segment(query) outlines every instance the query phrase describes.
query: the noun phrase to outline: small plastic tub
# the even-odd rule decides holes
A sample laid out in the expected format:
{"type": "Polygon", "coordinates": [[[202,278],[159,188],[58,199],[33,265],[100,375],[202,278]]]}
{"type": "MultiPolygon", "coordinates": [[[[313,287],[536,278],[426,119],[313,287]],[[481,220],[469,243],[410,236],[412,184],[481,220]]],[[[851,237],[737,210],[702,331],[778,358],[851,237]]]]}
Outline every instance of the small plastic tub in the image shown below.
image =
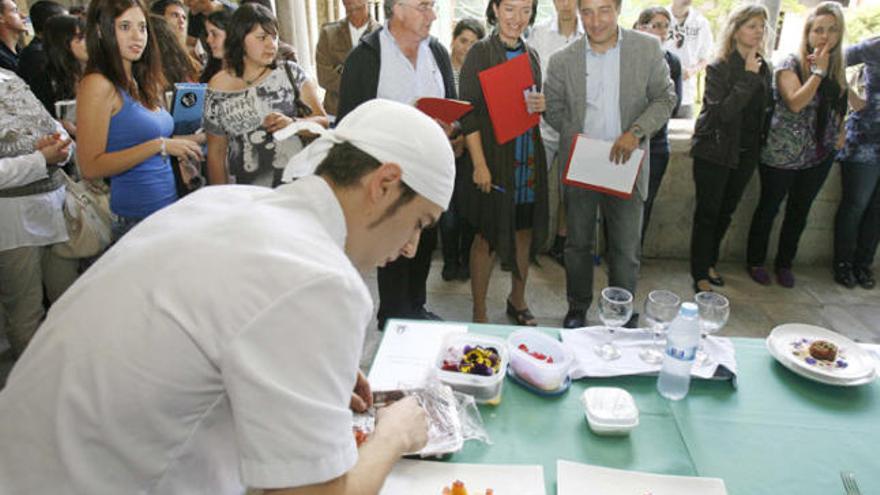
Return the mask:
{"type": "Polygon", "coordinates": [[[477,403],[500,404],[501,393],[509,358],[505,342],[499,338],[477,334],[465,333],[463,334],[451,334],[446,337],[436,360],[437,373],[441,381],[447,384],[457,391],[473,396],[477,403]],[[475,347],[494,348],[499,358],[498,369],[489,376],[444,370],[444,361],[460,359],[466,347],[475,347]]]}
{"type": "Polygon", "coordinates": [[[561,342],[542,333],[534,330],[517,330],[510,335],[507,342],[510,354],[510,366],[518,378],[543,391],[555,391],[561,388],[566,381],[573,361],[573,355],[561,342]]]}
{"type": "Polygon", "coordinates": [[[626,435],[639,424],[639,411],[632,396],[626,390],[615,387],[590,387],[584,391],[581,400],[585,410],[585,416],[592,431],[599,435],[626,435]]]}

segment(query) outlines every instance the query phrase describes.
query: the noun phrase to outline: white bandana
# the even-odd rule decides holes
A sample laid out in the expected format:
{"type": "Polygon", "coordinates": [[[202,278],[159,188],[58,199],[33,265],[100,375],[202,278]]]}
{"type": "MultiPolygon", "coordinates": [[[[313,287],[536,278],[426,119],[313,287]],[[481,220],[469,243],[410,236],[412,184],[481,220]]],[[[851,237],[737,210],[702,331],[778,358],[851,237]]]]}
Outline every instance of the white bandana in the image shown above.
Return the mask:
{"type": "Polygon", "coordinates": [[[326,156],[334,144],[348,142],[382,163],[394,163],[400,166],[402,173],[402,181],[417,193],[446,210],[452,197],[455,179],[455,162],[453,152],[447,137],[440,126],[432,119],[413,107],[389,100],[373,99],[360,105],[343,119],[335,130],[321,130],[321,137],[290,159],[284,171],[282,181],[289,182],[295,178],[313,174],[318,165],[326,156]]]}

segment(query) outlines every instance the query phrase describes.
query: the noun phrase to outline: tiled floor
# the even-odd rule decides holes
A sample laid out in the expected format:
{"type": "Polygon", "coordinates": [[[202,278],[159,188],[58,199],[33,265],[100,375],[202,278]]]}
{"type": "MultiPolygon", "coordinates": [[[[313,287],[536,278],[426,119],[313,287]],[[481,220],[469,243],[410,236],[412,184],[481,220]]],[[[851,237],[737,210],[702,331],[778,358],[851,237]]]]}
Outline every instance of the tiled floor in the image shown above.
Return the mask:
{"type": "MultiPolygon", "coordinates": [[[[725,264],[718,267],[728,283],[719,291],[730,297],[732,309],[730,321],[720,334],[730,336],[765,337],[775,325],[790,322],[809,323],[829,328],[862,342],[880,343],[880,290],[846,289],[834,283],[827,266],[796,267],[797,285],[791,290],[776,285],[765,287],[752,282],[740,264],[725,264]]],[[[567,309],[564,270],[550,259],[542,256],[539,260],[541,267],[532,266],[527,294],[530,307],[542,326],[558,327],[567,309]]],[[[428,283],[428,308],[446,320],[469,321],[471,317],[471,295],[469,282],[444,282],[440,276],[442,261],[435,257],[428,283]]],[[[670,289],[684,298],[691,298],[693,294],[686,261],[647,259],[643,263],[636,300],[637,306],[641,306],[648,291],[659,288],[670,289]]],[[[489,289],[490,319],[492,323],[509,324],[504,305],[509,287],[510,274],[496,267],[489,289]]],[[[375,320],[367,334],[362,365],[368,365],[382,334],[376,329],[375,320]]],[[[4,382],[12,363],[0,355],[0,383],[4,382]]],[[[603,269],[597,269],[595,288],[605,287],[606,279],[603,269]]],[[[374,300],[378,300],[375,274],[370,274],[368,281],[374,300]]],[[[593,307],[588,315],[590,321],[599,324],[593,307]]]]}
{"type": "MultiPolygon", "coordinates": [[[[796,285],[792,290],[776,285],[766,287],[753,283],[740,263],[728,263],[718,266],[727,284],[718,290],[731,300],[731,319],[719,335],[765,338],[776,325],[792,322],[807,323],[826,327],[861,342],[880,343],[880,290],[847,289],[834,283],[828,266],[795,267],[796,285]]],[[[549,258],[540,256],[540,267],[533,266],[529,275],[527,294],[530,307],[542,326],[559,327],[568,308],[565,293],[565,276],[563,268],[549,258]]],[[[442,261],[435,256],[428,282],[428,309],[448,320],[467,321],[471,319],[471,295],[469,282],[444,282],[441,277],[442,261]]],[[[645,259],[643,263],[636,298],[637,309],[640,313],[647,292],[660,288],[673,290],[685,300],[693,297],[687,260],[645,259]]],[[[509,273],[502,272],[497,265],[489,289],[490,323],[511,324],[505,313],[505,301],[509,288],[509,273]]],[[[365,342],[363,367],[369,364],[381,335],[373,324],[365,342]]],[[[597,279],[594,286],[597,290],[607,284],[606,274],[601,267],[595,271],[597,279]]],[[[374,274],[367,280],[375,301],[379,299],[374,274]]],[[[594,304],[587,316],[591,323],[599,324],[594,304]]]]}

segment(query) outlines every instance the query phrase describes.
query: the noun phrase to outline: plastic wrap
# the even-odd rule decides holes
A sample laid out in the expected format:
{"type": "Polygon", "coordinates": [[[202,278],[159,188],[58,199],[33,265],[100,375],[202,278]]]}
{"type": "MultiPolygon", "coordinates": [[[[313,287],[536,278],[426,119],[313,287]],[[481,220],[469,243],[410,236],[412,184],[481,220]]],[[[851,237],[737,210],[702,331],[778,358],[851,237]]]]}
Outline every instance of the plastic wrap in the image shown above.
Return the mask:
{"type": "Polygon", "coordinates": [[[425,409],[428,419],[428,441],[424,448],[419,451],[406,455],[417,455],[423,457],[440,456],[459,451],[466,440],[477,440],[487,444],[491,444],[475,401],[472,396],[456,392],[435,378],[430,378],[424,387],[397,391],[378,392],[374,394],[374,407],[363,414],[354,414],[354,428],[356,436],[369,437],[375,428],[375,408],[380,408],[406,396],[415,396],[421,406],[425,409]]]}

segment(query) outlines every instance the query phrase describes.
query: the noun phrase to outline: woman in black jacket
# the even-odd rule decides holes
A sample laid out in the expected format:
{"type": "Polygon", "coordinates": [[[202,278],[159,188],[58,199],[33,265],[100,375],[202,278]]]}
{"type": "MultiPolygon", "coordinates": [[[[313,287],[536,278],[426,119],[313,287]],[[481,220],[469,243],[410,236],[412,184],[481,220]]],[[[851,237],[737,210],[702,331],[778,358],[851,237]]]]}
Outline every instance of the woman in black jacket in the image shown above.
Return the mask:
{"type": "Polygon", "coordinates": [[[701,112],[697,120],[692,144],[693,172],[696,189],[696,199],[691,242],[691,271],[695,291],[712,291],[712,285],[724,285],[723,279],[715,270],[721,242],[731,222],[731,218],[756,167],[768,128],[768,109],[771,105],[771,69],[763,57],[768,13],[762,5],[747,4],[739,7],[732,12],[727,21],[717,59],[707,67],[706,87],[701,112]]]}

